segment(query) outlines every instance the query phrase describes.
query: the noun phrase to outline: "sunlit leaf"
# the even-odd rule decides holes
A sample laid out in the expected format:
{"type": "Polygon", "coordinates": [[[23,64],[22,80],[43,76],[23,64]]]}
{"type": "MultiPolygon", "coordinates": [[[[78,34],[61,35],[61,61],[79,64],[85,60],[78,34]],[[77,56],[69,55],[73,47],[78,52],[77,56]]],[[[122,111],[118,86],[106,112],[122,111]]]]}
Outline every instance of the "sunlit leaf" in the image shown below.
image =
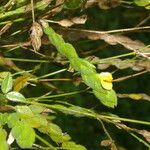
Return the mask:
{"type": "Polygon", "coordinates": [[[3,150],[9,150],[9,147],[7,142],[6,141],[7,133],[4,129],[0,128],[0,149],[3,150]]]}
{"type": "Polygon", "coordinates": [[[85,150],[87,149],[83,146],[77,144],[73,142],[65,142],[63,143],[62,144],[62,148],[68,150],[85,150]]]}
{"type": "Polygon", "coordinates": [[[39,128],[38,130],[43,133],[45,133],[49,135],[54,142],[60,143],[70,140],[70,136],[67,134],[62,132],[62,131],[59,126],[53,123],[48,124],[47,126],[39,128]]]}
{"type": "Polygon", "coordinates": [[[99,75],[101,84],[104,89],[108,90],[112,90],[113,85],[112,82],[113,78],[111,74],[112,73],[106,72],[101,72],[99,75]]]}
{"type": "Polygon", "coordinates": [[[35,133],[34,131],[27,123],[23,122],[19,121],[21,122],[19,122],[12,128],[11,132],[12,136],[16,139],[18,145],[22,148],[31,148],[35,140],[35,133]]]}
{"type": "Polygon", "coordinates": [[[118,97],[123,98],[130,98],[134,100],[146,100],[150,101],[150,96],[146,94],[142,93],[130,93],[128,94],[117,94],[118,97]]]}
{"type": "Polygon", "coordinates": [[[11,92],[10,92],[6,94],[6,98],[11,101],[17,102],[26,101],[25,97],[23,95],[18,92],[13,91],[11,92]]]}
{"type": "Polygon", "coordinates": [[[2,82],[1,89],[3,93],[5,93],[9,92],[12,88],[13,82],[11,73],[8,72],[3,81],[2,82]]]}
{"type": "Polygon", "coordinates": [[[7,113],[0,113],[0,126],[3,125],[5,125],[7,123],[7,119],[8,115],[7,113]]]}
{"type": "Polygon", "coordinates": [[[18,92],[28,84],[28,80],[32,77],[29,75],[25,75],[17,77],[14,81],[14,91],[18,91],[18,92]]]}
{"type": "Polygon", "coordinates": [[[11,128],[15,126],[19,120],[20,118],[18,114],[19,113],[13,113],[9,114],[7,121],[8,127],[11,128]]]}
{"type": "Polygon", "coordinates": [[[134,0],[135,4],[137,4],[139,6],[143,6],[147,9],[150,9],[150,0],[134,0]]]}
{"type": "Polygon", "coordinates": [[[117,98],[116,94],[114,90],[108,90],[110,91],[105,91],[104,93],[96,91],[93,91],[96,97],[106,106],[114,108],[116,105],[117,107],[117,98]]]}

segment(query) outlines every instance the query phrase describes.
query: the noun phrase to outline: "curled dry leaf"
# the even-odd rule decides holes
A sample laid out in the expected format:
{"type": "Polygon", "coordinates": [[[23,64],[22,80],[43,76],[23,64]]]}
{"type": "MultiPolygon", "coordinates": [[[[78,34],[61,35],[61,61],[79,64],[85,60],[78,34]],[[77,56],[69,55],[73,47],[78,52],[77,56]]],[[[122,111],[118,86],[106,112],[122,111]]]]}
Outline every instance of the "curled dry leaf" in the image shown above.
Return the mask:
{"type": "Polygon", "coordinates": [[[149,143],[150,141],[150,132],[146,130],[139,130],[138,133],[142,135],[149,143]]]}
{"type": "Polygon", "coordinates": [[[57,8],[52,9],[51,13],[52,15],[53,16],[59,12],[63,9],[63,4],[65,0],[56,0],[55,7],[57,8]]]}
{"type": "Polygon", "coordinates": [[[131,94],[118,94],[116,95],[120,98],[129,98],[135,100],[146,100],[150,101],[150,96],[146,94],[142,93],[137,93],[139,94],[133,93],[129,93],[131,94]]]}
{"type": "Polygon", "coordinates": [[[120,4],[120,0],[101,0],[98,2],[98,6],[102,9],[108,9],[118,6],[120,4]]]}
{"type": "Polygon", "coordinates": [[[75,24],[85,24],[85,23],[87,19],[87,15],[83,15],[79,17],[76,17],[68,19],[64,19],[59,21],[47,20],[47,21],[52,23],[56,23],[64,27],[70,27],[75,24]]]}
{"type": "Polygon", "coordinates": [[[119,129],[123,129],[127,131],[128,132],[133,132],[137,133],[141,135],[149,142],[150,142],[150,132],[146,130],[139,130],[135,128],[131,128],[126,125],[122,123],[116,123],[116,127],[119,129]]]}
{"type": "Polygon", "coordinates": [[[101,31],[85,30],[81,30],[70,28],[72,29],[67,28],[63,28],[58,32],[60,33],[66,37],[70,40],[73,41],[78,40],[82,38],[87,38],[91,40],[96,40],[100,39],[105,41],[107,43],[111,45],[115,45],[119,44],[123,46],[127,49],[135,52],[135,53],[144,57],[143,54],[145,52],[150,52],[150,48],[148,47],[142,42],[138,40],[134,40],[126,36],[122,35],[116,35],[108,34],[107,31],[101,31]]]}
{"type": "Polygon", "coordinates": [[[17,91],[18,92],[27,85],[29,80],[32,78],[31,74],[25,74],[25,75],[17,77],[14,81],[14,91],[17,91]]]}
{"type": "Polygon", "coordinates": [[[89,61],[94,64],[97,64],[98,65],[98,69],[99,69],[103,70],[106,69],[112,65],[119,69],[125,69],[130,68],[135,71],[139,71],[144,70],[150,71],[150,61],[148,60],[140,60],[124,59],[126,60],[119,59],[115,58],[117,59],[106,60],[108,59],[105,60],[104,58],[104,60],[94,56],[95,57],[91,56],[93,57],[88,57],[89,61]]]}
{"type": "Polygon", "coordinates": [[[98,5],[100,7],[98,8],[104,9],[108,9],[118,6],[120,4],[120,0],[88,0],[86,3],[85,7],[87,7],[85,8],[91,7],[95,5],[98,5]]]}
{"type": "Polygon", "coordinates": [[[101,146],[102,146],[106,147],[111,145],[112,143],[112,141],[110,140],[102,140],[101,142],[101,146]]]}
{"type": "Polygon", "coordinates": [[[42,28],[40,24],[36,22],[35,21],[32,25],[31,30],[30,28],[31,32],[30,36],[31,42],[31,43],[35,51],[38,51],[40,49],[41,45],[41,38],[43,34],[43,32],[42,28]]]}
{"type": "Polygon", "coordinates": [[[114,145],[114,141],[107,139],[109,140],[105,140],[101,141],[101,146],[106,147],[108,147],[109,146],[111,150],[117,150],[117,148],[115,144],[114,145]]]}

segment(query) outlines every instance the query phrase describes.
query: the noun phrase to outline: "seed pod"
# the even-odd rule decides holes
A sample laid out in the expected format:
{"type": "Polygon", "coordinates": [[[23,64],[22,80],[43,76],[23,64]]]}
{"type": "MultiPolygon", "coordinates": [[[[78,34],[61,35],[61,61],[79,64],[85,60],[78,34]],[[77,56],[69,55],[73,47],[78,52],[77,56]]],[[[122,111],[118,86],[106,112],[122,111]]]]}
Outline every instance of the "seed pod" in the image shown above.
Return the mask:
{"type": "Polygon", "coordinates": [[[34,50],[37,51],[40,49],[41,45],[41,38],[43,34],[43,32],[42,28],[40,24],[36,22],[35,21],[32,25],[31,29],[29,30],[31,31],[30,35],[31,43],[33,47],[34,50]]]}

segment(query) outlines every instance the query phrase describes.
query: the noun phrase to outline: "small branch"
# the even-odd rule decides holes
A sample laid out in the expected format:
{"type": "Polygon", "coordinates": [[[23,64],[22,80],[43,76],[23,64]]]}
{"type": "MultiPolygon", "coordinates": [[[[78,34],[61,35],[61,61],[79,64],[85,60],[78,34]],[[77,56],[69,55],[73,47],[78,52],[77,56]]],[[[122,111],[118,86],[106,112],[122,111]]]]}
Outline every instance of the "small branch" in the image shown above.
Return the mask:
{"type": "Polygon", "coordinates": [[[113,80],[113,82],[120,82],[126,80],[130,78],[132,78],[136,76],[140,76],[139,75],[149,72],[146,70],[143,71],[132,75],[131,75],[123,77],[113,80]]]}
{"type": "Polygon", "coordinates": [[[31,0],[31,4],[32,12],[32,16],[33,24],[35,22],[35,18],[34,7],[34,2],[35,1],[31,0]]]}

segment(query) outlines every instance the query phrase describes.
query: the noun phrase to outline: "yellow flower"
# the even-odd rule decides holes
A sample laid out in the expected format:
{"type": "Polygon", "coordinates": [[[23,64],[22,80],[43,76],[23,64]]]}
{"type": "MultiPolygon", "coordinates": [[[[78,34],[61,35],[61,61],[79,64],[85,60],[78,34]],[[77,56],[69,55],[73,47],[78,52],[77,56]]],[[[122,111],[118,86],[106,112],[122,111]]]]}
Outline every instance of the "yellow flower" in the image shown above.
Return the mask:
{"type": "Polygon", "coordinates": [[[113,86],[112,82],[113,80],[112,74],[108,72],[101,72],[99,75],[101,84],[103,88],[107,90],[111,90],[113,86]]]}

